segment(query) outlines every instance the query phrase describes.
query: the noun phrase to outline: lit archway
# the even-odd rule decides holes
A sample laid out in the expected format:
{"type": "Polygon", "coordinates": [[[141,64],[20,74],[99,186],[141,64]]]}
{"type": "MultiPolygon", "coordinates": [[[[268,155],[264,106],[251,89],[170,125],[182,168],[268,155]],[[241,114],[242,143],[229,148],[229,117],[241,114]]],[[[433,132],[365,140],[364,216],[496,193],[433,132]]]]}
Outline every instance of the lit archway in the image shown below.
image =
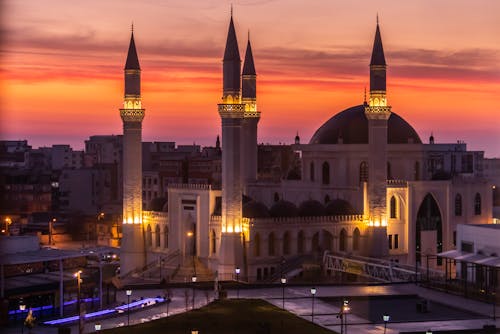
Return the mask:
{"type": "MultiPolygon", "coordinates": [[[[442,217],[437,202],[431,194],[427,194],[424,198],[418,210],[416,224],[416,235],[415,257],[417,262],[421,262],[423,253],[427,249],[423,249],[422,232],[427,231],[435,231],[436,235],[436,244],[434,245],[427,244],[425,248],[429,247],[432,253],[438,253],[442,252],[443,247],[442,224],[442,217]]],[[[438,265],[440,265],[443,259],[438,258],[438,265]]]]}

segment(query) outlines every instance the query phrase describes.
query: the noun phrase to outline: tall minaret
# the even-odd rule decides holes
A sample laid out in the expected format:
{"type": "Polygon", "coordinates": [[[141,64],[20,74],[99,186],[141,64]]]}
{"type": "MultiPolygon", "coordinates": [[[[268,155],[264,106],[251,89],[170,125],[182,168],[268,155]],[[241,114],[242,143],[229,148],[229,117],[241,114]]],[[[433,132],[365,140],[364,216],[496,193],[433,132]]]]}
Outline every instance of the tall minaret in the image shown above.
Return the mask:
{"type": "Polygon", "coordinates": [[[391,107],[387,105],[386,88],[386,65],[379,26],[377,16],[377,24],[373,48],[370,65],[370,95],[368,105],[365,105],[365,114],[368,120],[369,135],[368,192],[368,216],[371,233],[371,245],[368,251],[370,256],[384,256],[388,253],[386,228],[387,226],[386,204],[387,174],[387,128],[388,120],[391,114],[391,107]]]}
{"type": "Polygon", "coordinates": [[[146,263],[146,258],[143,227],[142,222],[142,144],[141,139],[142,123],[145,113],[141,103],[140,77],[141,73],[132,30],[131,38],[124,72],[125,86],[124,103],[120,113],[123,123],[123,219],[121,249],[121,274],[124,275],[137,268],[142,268],[146,263]]]}
{"type": "Polygon", "coordinates": [[[256,74],[251,46],[250,42],[250,38],[248,38],[247,46],[242,74],[242,101],[245,105],[245,111],[243,125],[243,140],[242,155],[243,161],[241,162],[244,185],[244,191],[246,194],[246,186],[248,183],[256,181],[257,177],[257,126],[260,119],[260,113],[257,109],[256,88],[256,74]]]}
{"type": "Polygon", "coordinates": [[[231,12],[231,16],[223,61],[223,90],[222,103],[218,105],[218,111],[221,118],[222,128],[222,217],[221,240],[219,248],[219,259],[218,272],[223,277],[233,274],[236,267],[243,268],[242,219],[242,193],[243,187],[241,167],[242,130],[245,112],[245,105],[241,103],[240,76],[241,62],[233,20],[231,12]]]}

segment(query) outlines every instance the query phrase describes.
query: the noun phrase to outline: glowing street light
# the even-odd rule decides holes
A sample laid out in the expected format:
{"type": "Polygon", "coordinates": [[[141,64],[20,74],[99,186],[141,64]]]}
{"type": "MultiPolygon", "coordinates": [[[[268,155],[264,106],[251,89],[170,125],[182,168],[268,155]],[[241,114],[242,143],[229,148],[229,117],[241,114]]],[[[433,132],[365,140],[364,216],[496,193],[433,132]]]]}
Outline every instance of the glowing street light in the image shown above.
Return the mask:
{"type": "Polygon", "coordinates": [[[282,289],[282,308],[284,311],[285,307],[285,285],[287,281],[286,277],[282,277],[280,281],[281,281],[282,289]]]}
{"type": "Polygon", "coordinates": [[[127,291],[126,289],[127,301],[127,326],[131,325],[130,324],[130,297],[132,293],[132,290],[128,289],[127,291]]]}
{"type": "MultiPolygon", "coordinates": [[[[21,313],[24,313],[25,309],[26,311],[26,306],[22,301],[20,305],[19,304],[19,309],[21,313]]],[[[24,321],[21,326],[21,333],[23,334],[24,328],[24,321]]],[[[22,316],[21,314],[21,318],[22,320],[22,316]]]]}
{"type": "MultiPolygon", "coordinates": [[[[79,334],[83,334],[83,330],[84,330],[83,326],[83,322],[81,308],[81,285],[82,281],[81,276],[82,270],[78,270],[77,272],[72,275],[77,279],[77,302],[78,322],[79,334]]],[[[50,233],[50,228],[49,231],[50,233]]]]}
{"type": "Polygon", "coordinates": [[[383,315],[384,327],[384,334],[386,333],[387,323],[389,322],[390,318],[390,316],[386,314],[383,315]]]}
{"type": "Polygon", "coordinates": [[[96,332],[100,331],[101,329],[101,324],[100,323],[96,323],[94,326],[96,332]]]}
{"type": "Polygon", "coordinates": [[[315,287],[311,288],[310,290],[312,297],[312,306],[311,321],[314,322],[314,301],[315,295],[317,291],[315,287]]]}

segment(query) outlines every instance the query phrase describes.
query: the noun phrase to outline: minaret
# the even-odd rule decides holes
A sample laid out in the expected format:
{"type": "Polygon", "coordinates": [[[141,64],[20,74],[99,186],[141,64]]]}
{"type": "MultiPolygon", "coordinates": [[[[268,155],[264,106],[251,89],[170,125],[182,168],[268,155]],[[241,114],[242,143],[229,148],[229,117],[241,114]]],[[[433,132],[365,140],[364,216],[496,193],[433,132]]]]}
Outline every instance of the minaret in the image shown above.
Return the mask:
{"type": "Polygon", "coordinates": [[[368,188],[367,192],[368,200],[368,217],[371,235],[371,244],[368,250],[370,256],[378,257],[386,255],[388,251],[387,242],[387,217],[386,213],[387,165],[387,126],[388,120],[391,114],[391,107],[387,105],[386,88],[386,65],[379,26],[377,16],[377,24],[370,65],[370,93],[368,105],[365,105],[365,114],[368,120],[369,135],[368,188]]]}
{"type": "Polygon", "coordinates": [[[246,184],[256,181],[257,177],[257,126],[260,119],[260,113],[257,109],[256,88],[256,73],[249,35],[248,37],[247,46],[242,74],[242,103],[245,104],[245,109],[243,125],[243,138],[242,155],[243,161],[241,162],[244,185],[244,191],[246,194],[246,184]]]}
{"type": "Polygon", "coordinates": [[[223,90],[222,103],[218,105],[218,111],[221,118],[222,128],[222,215],[221,238],[219,249],[219,256],[218,273],[225,277],[233,274],[236,267],[243,268],[242,212],[242,192],[243,188],[241,160],[241,150],[243,145],[242,130],[245,113],[245,104],[241,104],[240,76],[241,62],[233,20],[231,11],[231,16],[223,61],[223,90]]]}
{"type": "Polygon", "coordinates": [[[146,263],[146,258],[142,220],[142,145],[141,141],[142,123],[145,113],[141,103],[140,76],[141,72],[134,40],[133,28],[124,72],[125,86],[124,102],[123,107],[120,111],[120,115],[123,122],[123,219],[121,249],[121,274],[124,275],[137,268],[142,268],[146,263]]]}

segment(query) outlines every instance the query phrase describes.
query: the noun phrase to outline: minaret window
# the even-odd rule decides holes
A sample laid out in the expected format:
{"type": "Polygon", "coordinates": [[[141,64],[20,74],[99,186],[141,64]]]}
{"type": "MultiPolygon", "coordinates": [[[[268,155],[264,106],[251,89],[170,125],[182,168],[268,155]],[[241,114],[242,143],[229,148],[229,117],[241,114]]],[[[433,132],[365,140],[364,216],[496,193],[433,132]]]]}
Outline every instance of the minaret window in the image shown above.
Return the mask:
{"type": "Polygon", "coordinates": [[[477,215],[481,215],[481,197],[479,193],[476,193],[474,201],[474,214],[477,215]]]}
{"type": "Polygon", "coordinates": [[[311,162],[310,165],[310,181],[314,182],[315,180],[314,164],[314,162],[311,162]]]}
{"type": "Polygon", "coordinates": [[[455,216],[462,216],[462,196],[460,194],[456,194],[455,199],[455,216]]]}
{"type": "Polygon", "coordinates": [[[362,161],[360,165],[359,175],[359,179],[360,183],[363,182],[368,182],[368,164],[364,161],[362,161]]]}
{"type": "Polygon", "coordinates": [[[325,186],[326,185],[330,183],[330,168],[328,162],[324,162],[322,166],[322,182],[325,186]]]}
{"type": "Polygon", "coordinates": [[[393,219],[397,218],[397,201],[395,197],[396,196],[392,196],[390,202],[390,218],[394,218],[393,219]]]}

